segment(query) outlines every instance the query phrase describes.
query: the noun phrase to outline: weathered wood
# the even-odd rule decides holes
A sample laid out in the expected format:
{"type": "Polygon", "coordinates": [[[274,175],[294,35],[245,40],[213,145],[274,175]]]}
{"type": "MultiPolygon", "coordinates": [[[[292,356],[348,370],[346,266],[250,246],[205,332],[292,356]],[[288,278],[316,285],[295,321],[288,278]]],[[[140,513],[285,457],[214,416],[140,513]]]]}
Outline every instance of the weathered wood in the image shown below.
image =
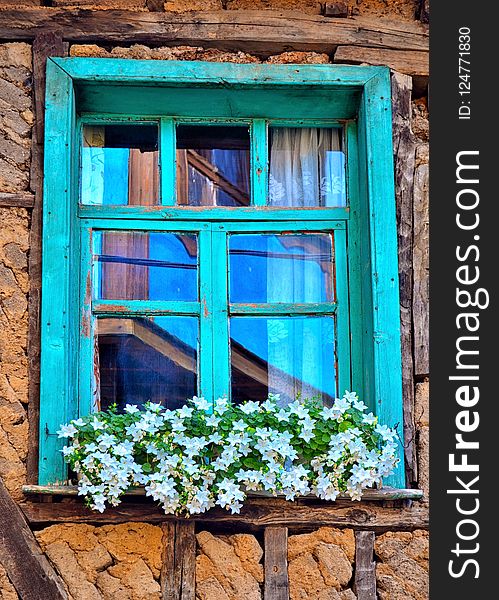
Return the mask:
{"type": "Polygon", "coordinates": [[[22,513],[7,491],[1,479],[0,480],[0,563],[5,568],[9,578],[22,600],[38,600],[42,598],[53,600],[67,600],[67,596],[62,582],[43,553],[27,524],[22,513]]]}
{"type": "Polygon", "coordinates": [[[288,531],[287,527],[266,527],[264,533],[264,600],[289,600],[289,584],[287,554],[287,545],[288,531]]]}
{"type": "Polygon", "coordinates": [[[196,553],[195,522],[186,520],[166,522],[162,524],[163,534],[163,557],[161,574],[162,600],[195,600],[195,565],[196,553]]]}
{"type": "MultiPolygon", "coordinates": [[[[380,489],[365,489],[363,492],[363,500],[370,501],[377,501],[400,500],[412,499],[417,500],[423,498],[423,491],[415,489],[399,489],[388,487],[384,487],[380,489]]],[[[72,496],[78,495],[78,487],[69,485],[25,485],[21,487],[25,495],[49,495],[72,496]]],[[[267,498],[272,499],[276,497],[269,492],[264,491],[258,492],[252,491],[248,493],[248,498],[267,498]]],[[[145,491],[143,487],[135,487],[129,489],[124,496],[145,496],[145,491]]],[[[297,496],[300,499],[317,502],[319,501],[315,495],[311,494],[304,496],[297,496]]],[[[339,500],[349,500],[348,496],[341,493],[338,497],[339,500]]],[[[281,493],[281,497],[285,496],[281,493]]]]}
{"type": "Polygon", "coordinates": [[[415,448],[414,391],[414,368],[412,322],[413,282],[413,182],[415,163],[415,140],[411,130],[411,118],[412,110],[411,101],[412,81],[409,76],[393,72],[392,79],[393,141],[394,149],[398,238],[399,278],[401,322],[402,368],[404,430],[406,471],[409,482],[417,482],[417,462],[415,448]]]}
{"type": "Polygon", "coordinates": [[[430,0],[420,0],[419,13],[419,20],[423,23],[427,24],[429,23],[430,13],[430,0]]]}
{"type": "MultiPolygon", "coordinates": [[[[310,528],[311,521],[316,526],[330,526],[351,527],[359,529],[370,529],[379,531],[424,529],[428,527],[428,512],[425,507],[413,506],[410,510],[399,506],[391,508],[371,503],[360,503],[349,501],[321,504],[303,501],[288,502],[280,499],[261,499],[253,498],[246,501],[239,515],[232,515],[228,511],[218,508],[214,508],[204,514],[191,516],[188,522],[213,523],[253,527],[278,526],[300,529],[310,528]]],[[[158,523],[170,521],[176,517],[163,514],[161,509],[151,504],[124,502],[119,507],[106,509],[102,514],[91,510],[80,501],[68,501],[57,503],[23,503],[22,508],[25,515],[32,524],[73,522],[78,523],[106,523],[113,524],[131,521],[158,523]]]]}
{"type": "Polygon", "coordinates": [[[50,9],[3,10],[0,22],[0,38],[15,40],[29,40],[42,30],[62,30],[63,38],[71,42],[122,43],[132,42],[156,45],[188,45],[224,48],[252,52],[273,53],[286,50],[302,50],[331,52],[339,45],[367,46],[403,50],[428,50],[428,30],[423,24],[400,21],[381,21],[376,18],[357,17],[349,19],[337,19],[294,12],[278,11],[204,11],[180,13],[166,12],[135,12],[119,10],[99,11],[86,10],[50,9]]]}
{"type": "Polygon", "coordinates": [[[28,192],[20,192],[12,193],[4,192],[0,194],[0,207],[17,207],[31,209],[34,205],[34,195],[28,192]]]}
{"type": "Polygon", "coordinates": [[[46,78],[45,71],[47,57],[68,55],[68,45],[57,32],[45,32],[36,36],[33,42],[33,79],[35,124],[32,135],[30,179],[30,187],[34,195],[34,200],[30,226],[30,248],[28,268],[30,284],[30,290],[28,300],[28,365],[30,374],[28,388],[28,419],[29,423],[27,465],[27,478],[30,483],[35,483],[38,478],[39,401],[40,353],[40,307],[41,285],[41,239],[42,217],[43,167],[43,133],[45,86],[46,78]]]}
{"type": "Polygon", "coordinates": [[[374,531],[355,531],[355,567],[354,584],[353,588],[358,600],[376,600],[376,582],[375,563],[373,560],[375,535],[374,531]]]}
{"type": "Polygon", "coordinates": [[[328,17],[344,18],[348,16],[348,5],[342,2],[326,2],[324,9],[324,15],[328,17]]]}
{"type": "Polygon", "coordinates": [[[413,280],[413,312],[414,360],[415,376],[429,375],[429,169],[428,160],[429,148],[428,144],[417,145],[415,162],[414,181],[413,223],[414,231],[413,264],[414,275],[413,280]]]}
{"type": "Polygon", "coordinates": [[[413,76],[423,76],[427,77],[429,74],[429,53],[426,51],[382,49],[378,48],[354,46],[338,46],[334,56],[334,63],[364,64],[375,65],[385,65],[398,72],[413,76]]]}

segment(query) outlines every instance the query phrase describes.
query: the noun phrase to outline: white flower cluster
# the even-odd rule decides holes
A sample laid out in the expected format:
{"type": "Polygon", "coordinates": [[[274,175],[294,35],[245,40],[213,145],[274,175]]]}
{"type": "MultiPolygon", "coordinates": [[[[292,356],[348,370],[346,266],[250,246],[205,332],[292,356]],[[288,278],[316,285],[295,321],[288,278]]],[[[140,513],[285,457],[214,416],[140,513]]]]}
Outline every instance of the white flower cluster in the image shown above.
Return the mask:
{"type": "Polygon", "coordinates": [[[341,492],[360,500],[363,488],[380,485],[382,477],[389,475],[398,462],[396,432],[384,425],[380,426],[372,413],[366,413],[367,406],[353,392],[345,392],[344,398],[336,399],[331,407],[325,407],[314,400],[295,401],[283,408],[278,406],[278,396],[272,395],[263,403],[248,401],[235,407],[225,398],[217,399],[213,407],[203,398],[195,397],[180,409],[169,410],[158,404],[147,403],[143,409],[128,404],[121,415],[112,409],[75,420],[61,427],[58,434],[71,442],[62,449],[65,459],[79,476],[79,494],[85,496],[92,509],[103,512],[107,503],[116,507],[125,492],[132,486],[144,486],[145,493],[159,503],[167,514],[200,514],[217,505],[234,513],[239,513],[248,492],[263,491],[292,500],[299,495],[314,494],[324,500],[334,500],[341,492]]]}

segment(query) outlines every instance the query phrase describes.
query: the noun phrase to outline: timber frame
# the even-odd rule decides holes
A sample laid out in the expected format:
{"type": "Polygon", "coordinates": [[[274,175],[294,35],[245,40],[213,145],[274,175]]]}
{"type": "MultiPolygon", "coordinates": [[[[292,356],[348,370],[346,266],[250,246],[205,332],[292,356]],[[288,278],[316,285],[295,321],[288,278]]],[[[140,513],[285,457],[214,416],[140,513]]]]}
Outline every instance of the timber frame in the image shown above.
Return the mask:
{"type": "MultiPolygon", "coordinates": [[[[146,114],[157,114],[163,86],[174,91],[186,86],[194,90],[233,89],[257,93],[267,89],[278,95],[296,91],[329,94],[328,116],[346,123],[348,149],[356,158],[349,167],[350,209],[328,209],[328,214],[338,210],[337,219],[349,219],[351,237],[349,255],[351,276],[356,270],[355,281],[350,291],[363,310],[351,315],[352,349],[359,362],[354,370],[351,386],[369,400],[381,422],[396,427],[403,447],[403,418],[396,220],[393,169],[391,99],[389,70],[385,67],[364,67],[328,65],[257,65],[176,61],[145,61],[112,59],[52,58],[47,61],[47,79],[45,129],[45,170],[43,224],[44,235],[41,333],[42,337],[40,427],[40,485],[66,480],[66,470],[60,451],[63,446],[56,433],[60,424],[76,417],[78,409],[78,344],[80,324],[74,315],[86,310],[88,299],[78,300],[78,286],[70,283],[70,277],[78,277],[81,252],[73,223],[77,213],[77,144],[76,129],[77,108],[107,113],[114,104],[114,113],[126,115],[130,112],[129,89],[133,102],[142,96],[142,105],[146,114]]],[[[133,207],[134,218],[156,219],[160,222],[200,218],[194,209],[174,207],[167,193],[161,207],[133,207]]],[[[396,472],[386,483],[402,489],[405,483],[404,468],[402,460],[396,472]]],[[[295,219],[324,218],[319,208],[286,216],[295,219]]],[[[232,218],[222,209],[213,209],[213,220],[232,218]]],[[[247,210],[268,212],[267,218],[278,219],[277,212],[257,206],[247,210]]],[[[253,110],[243,102],[237,117],[247,117],[244,111],[253,110]]],[[[81,207],[79,217],[85,217],[86,207],[81,207]]]]}

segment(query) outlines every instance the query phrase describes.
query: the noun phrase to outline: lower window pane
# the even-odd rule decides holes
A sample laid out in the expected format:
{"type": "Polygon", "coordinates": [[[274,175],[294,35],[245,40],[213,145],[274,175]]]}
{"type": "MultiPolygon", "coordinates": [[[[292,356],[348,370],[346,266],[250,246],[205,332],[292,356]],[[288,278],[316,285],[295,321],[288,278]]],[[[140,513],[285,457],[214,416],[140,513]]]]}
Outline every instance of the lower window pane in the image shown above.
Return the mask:
{"type": "Polygon", "coordinates": [[[95,356],[95,371],[98,380],[97,391],[100,396],[100,409],[105,410],[115,403],[121,412],[127,403],[141,406],[148,401],[159,403],[171,409],[181,406],[197,392],[198,319],[194,317],[184,317],[174,316],[151,318],[103,318],[97,320],[97,346],[95,356]]]}
{"type": "Polygon", "coordinates": [[[319,398],[326,404],[331,404],[336,394],[336,375],[334,334],[335,330],[334,317],[310,317],[233,317],[230,322],[231,366],[231,382],[232,398],[235,403],[247,400],[264,401],[269,393],[280,394],[280,403],[284,405],[298,398],[319,398]]]}

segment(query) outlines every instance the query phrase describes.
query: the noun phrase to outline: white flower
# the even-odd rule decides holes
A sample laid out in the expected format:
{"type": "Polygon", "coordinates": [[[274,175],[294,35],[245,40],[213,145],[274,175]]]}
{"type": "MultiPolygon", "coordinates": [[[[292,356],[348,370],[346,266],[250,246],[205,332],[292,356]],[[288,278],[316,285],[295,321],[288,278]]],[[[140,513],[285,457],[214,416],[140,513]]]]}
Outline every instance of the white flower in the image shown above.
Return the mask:
{"type": "Polygon", "coordinates": [[[177,415],[183,419],[186,418],[190,418],[194,412],[194,408],[184,405],[182,408],[177,410],[177,415]]]}
{"type": "Polygon", "coordinates": [[[95,417],[94,417],[92,423],[91,421],[92,428],[93,426],[94,431],[101,430],[105,429],[107,426],[106,424],[100,421],[95,417]]]}
{"type": "Polygon", "coordinates": [[[220,418],[215,415],[216,414],[212,414],[206,417],[206,424],[211,427],[218,427],[218,426],[220,422],[220,418]]]}
{"type": "Polygon", "coordinates": [[[138,407],[136,405],[126,404],[124,411],[130,414],[134,414],[140,412],[138,407]]]}
{"type": "Polygon", "coordinates": [[[362,423],[370,425],[372,425],[376,424],[378,420],[376,416],[371,412],[366,415],[363,415],[362,422],[362,423]]]}
{"type": "Polygon", "coordinates": [[[219,415],[223,415],[228,409],[228,400],[226,397],[222,397],[215,400],[214,412],[218,414],[219,415]]]}
{"type": "Polygon", "coordinates": [[[247,426],[247,424],[241,419],[239,420],[234,422],[232,425],[233,430],[236,431],[244,432],[246,430],[247,426]]]}
{"type": "Polygon", "coordinates": [[[353,407],[357,409],[358,410],[363,411],[367,409],[368,408],[366,404],[362,401],[355,398],[352,402],[353,407]]]}
{"type": "Polygon", "coordinates": [[[81,427],[85,426],[86,423],[85,422],[82,418],[78,418],[77,420],[74,420],[70,422],[77,427],[81,427]]]}
{"type": "Polygon", "coordinates": [[[269,398],[260,405],[266,410],[266,411],[271,412],[273,411],[275,407],[275,403],[273,399],[270,398],[270,395],[269,398]]]}
{"type": "Polygon", "coordinates": [[[278,413],[275,414],[275,416],[279,422],[289,422],[289,412],[284,409],[281,408],[278,413]]]}
{"type": "Polygon", "coordinates": [[[352,402],[359,399],[356,392],[350,392],[346,390],[343,396],[343,399],[347,400],[348,402],[352,402]]]}
{"type": "Polygon", "coordinates": [[[239,407],[241,411],[248,415],[259,411],[260,406],[257,402],[251,401],[247,401],[242,404],[239,407]]]}
{"type": "Polygon", "coordinates": [[[74,436],[78,431],[74,425],[70,424],[66,425],[61,425],[59,430],[57,432],[59,438],[65,438],[74,437],[74,436]]]}
{"type": "Polygon", "coordinates": [[[338,411],[342,414],[347,410],[350,408],[351,404],[349,400],[344,398],[340,399],[336,398],[332,408],[338,411]]]}
{"type": "Polygon", "coordinates": [[[206,411],[210,410],[211,406],[209,402],[203,397],[199,397],[195,396],[192,399],[192,400],[198,410],[206,411]]]}
{"type": "Polygon", "coordinates": [[[381,425],[377,424],[375,428],[376,432],[381,435],[384,440],[391,441],[395,438],[396,434],[395,431],[389,428],[385,425],[381,425]]]}

